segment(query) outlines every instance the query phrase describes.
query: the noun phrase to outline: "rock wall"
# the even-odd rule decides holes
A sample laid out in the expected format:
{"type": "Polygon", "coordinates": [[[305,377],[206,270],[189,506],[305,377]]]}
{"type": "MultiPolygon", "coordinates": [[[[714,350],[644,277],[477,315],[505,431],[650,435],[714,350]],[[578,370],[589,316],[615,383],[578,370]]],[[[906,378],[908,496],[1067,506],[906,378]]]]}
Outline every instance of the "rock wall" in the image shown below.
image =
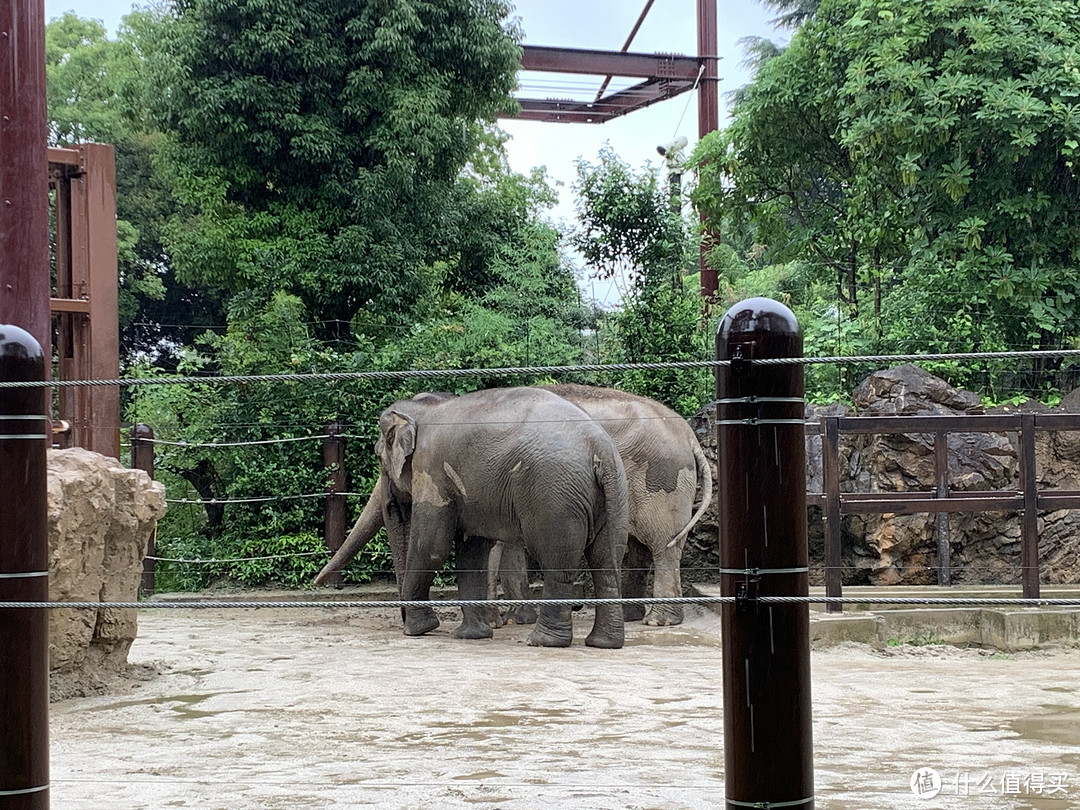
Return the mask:
{"type": "MultiPolygon", "coordinates": [[[[125,468],[115,459],[79,448],[49,451],[48,460],[49,597],[51,601],[136,601],[149,537],[166,508],[164,486],[151,480],[144,471],[125,468]]],[[[50,667],[55,694],[66,695],[82,691],[124,666],[137,629],[136,610],[55,609],[50,611],[50,667]]]]}
{"type": "MultiPolygon", "coordinates": [[[[911,515],[855,515],[842,518],[843,581],[847,584],[937,584],[937,516],[928,514],[911,515]]],[[[841,492],[934,491],[935,483],[933,435],[841,436],[839,466],[841,492]]],[[[827,415],[926,415],[983,413],[978,396],[957,389],[914,365],[905,365],[870,375],[853,394],[854,409],[843,405],[807,406],[808,420],[827,415]]],[[[1014,584],[1020,581],[1020,513],[947,513],[952,581],[956,584],[1014,584]]],[[[949,435],[949,481],[951,492],[1019,489],[1018,434],[972,434],[949,435]]],[[[1039,515],[1041,581],[1047,583],[1080,583],[1080,511],[1063,510],[1039,515]]],[[[1036,464],[1039,489],[1080,489],[1080,433],[1036,432],[1036,464]]],[[[682,559],[687,581],[709,581],[708,573],[718,568],[716,502],[692,533],[682,559]]],[[[812,506],[807,509],[812,584],[823,584],[824,529],[820,507],[812,506]]],[[[709,406],[690,419],[706,453],[716,465],[715,407],[709,406]]],[[[807,437],[807,492],[822,492],[822,437],[812,434],[807,437]]],[[[1064,398],[1059,411],[1080,412],[1080,390],[1064,398]]],[[[1019,407],[1049,411],[1044,405],[1032,402],[1019,407]]]]}

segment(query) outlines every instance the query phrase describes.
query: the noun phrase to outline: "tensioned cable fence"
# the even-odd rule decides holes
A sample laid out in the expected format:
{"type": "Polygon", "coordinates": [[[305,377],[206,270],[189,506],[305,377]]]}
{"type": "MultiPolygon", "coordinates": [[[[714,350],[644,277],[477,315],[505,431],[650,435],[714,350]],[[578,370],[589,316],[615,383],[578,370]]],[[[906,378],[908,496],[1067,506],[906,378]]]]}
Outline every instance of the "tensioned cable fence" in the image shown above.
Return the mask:
{"type": "MultiPolygon", "coordinates": [[[[505,376],[616,372],[620,371],[712,369],[731,366],[734,360],[703,360],[635,363],[502,367],[463,369],[389,370],[345,372],[320,372],[256,375],[184,376],[138,377],[90,380],[0,381],[0,388],[54,388],[88,386],[113,386],[126,387],[195,384],[213,385],[278,382],[427,379],[452,377],[505,376]]],[[[768,358],[753,359],[753,363],[768,366],[777,365],[852,364],[891,364],[898,363],[1024,359],[1040,359],[1080,357],[1080,350],[1061,349],[978,353],[972,352],[928,354],[768,358]]]]}
{"type": "MultiPolygon", "coordinates": [[[[434,378],[533,374],[540,375],[651,370],[714,369],[730,366],[736,359],[648,363],[593,364],[566,366],[526,366],[464,369],[420,369],[393,371],[330,372],[289,374],[155,377],[102,380],[0,381],[0,388],[89,386],[210,385],[328,381],[430,379],[434,378]]],[[[904,362],[983,361],[1027,358],[1038,359],[1080,357],[1080,350],[1054,350],[1050,351],[966,352],[931,354],[761,358],[752,361],[763,366],[826,364],[894,364],[904,362]]],[[[255,447],[330,439],[330,434],[319,433],[314,435],[231,441],[191,441],[156,438],[144,440],[153,445],[182,450],[255,447]]],[[[325,499],[328,492],[321,492],[205,498],[168,498],[166,502],[179,506],[221,507],[325,499]]],[[[205,566],[323,556],[329,558],[330,551],[298,551],[286,554],[262,554],[226,557],[149,555],[148,559],[176,565],[205,566]]],[[[681,569],[688,574],[715,574],[714,567],[689,565],[681,569]]],[[[895,571],[934,571],[933,565],[897,565],[895,571]]],[[[969,572],[996,570],[991,567],[968,564],[953,569],[969,572]]],[[[357,499],[370,497],[370,493],[339,491],[334,495],[357,499]]],[[[824,566],[848,573],[860,570],[856,565],[824,566]]],[[[335,436],[341,439],[362,438],[354,434],[340,433],[335,436]]],[[[826,601],[831,606],[843,604],[843,600],[832,597],[826,601]]],[[[451,606],[452,602],[440,599],[441,604],[451,606]]]]}
{"type": "Polygon", "coordinates": [[[2,602],[5,608],[29,609],[204,610],[237,609],[390,609],[414,607],[468,608],[531,606],[555,606],[579,608],[616,605],[629,606],[671,605],[810,604],[826,605],[835,602],[854,605],[984,607],[1080,607],[1080,598],[936,597],[873,597],[771,596],[764,595],[750,598],[731,596],[583,598],[387,600],[215,600],[211,599],[185,600],[109,601],[2,602]]]}

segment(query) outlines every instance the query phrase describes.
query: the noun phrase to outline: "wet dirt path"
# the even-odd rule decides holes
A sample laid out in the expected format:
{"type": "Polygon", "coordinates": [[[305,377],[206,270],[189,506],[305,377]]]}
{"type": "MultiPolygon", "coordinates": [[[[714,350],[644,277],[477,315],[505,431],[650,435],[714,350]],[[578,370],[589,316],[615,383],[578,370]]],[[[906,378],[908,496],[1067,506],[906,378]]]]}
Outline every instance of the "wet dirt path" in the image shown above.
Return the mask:
{"type": "MultiPolygon", "coordinates": [[[[525,646],[526,628],[502,628],[493,641],[467,642],[452,639],[453,618],[428,637],[404,638],[396,610],[144,610],[130,662],[155,667],[160,674],[99,696],[56,702],[51,713],[52,806],[64,810],[195,808],[234,810],[313,808],[489,809],[699,808],[724,805],[719,617],[699,608],[677,629],[628,625],[628,645],[621,651],[599,651],[581,645],[591,620],[578,616],[575,646],[560,651],[525,646]]],[[[865,810],[901,808],[1080,808],[1080,649],[1003,655],[944,647],[905,647],[879,654],[859,646],[812,652],[817,807],[865,810]],[[943,785],[935,799],[919,800],[909,787],[912,773],[923,766],[936,769],[943,785]]]]}

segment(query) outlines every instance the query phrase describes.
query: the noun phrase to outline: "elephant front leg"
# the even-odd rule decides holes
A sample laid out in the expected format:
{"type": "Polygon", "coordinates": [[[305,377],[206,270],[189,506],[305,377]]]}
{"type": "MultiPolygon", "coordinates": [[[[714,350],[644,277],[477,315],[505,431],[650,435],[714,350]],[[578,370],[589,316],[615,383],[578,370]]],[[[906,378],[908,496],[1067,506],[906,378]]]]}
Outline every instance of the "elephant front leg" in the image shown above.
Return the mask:
{"type": "MultiPolygon", "coordinates": [[[[458,543],[457,552],[457,576],[459,597],[465,600],[483,599],[487,596],[488,572],[488,559],[493,543],[486,538],[470,537],[458,543]]],[[[466,606],[462,608],[463,620],[461,624],[454,632],[454,637],[465,639],[484,639],[493,637],[492,627],[488,620],[488,612],[486,608],[466,606]]]]}
{"type": "MultiPolygon", "coordinates": [[[[567,647],[571,645],[573,633],[571,608],[569,604],[551,605],[543,603],[539,609],[536,625],[527,638],[527,644],[531,646],[556,647],[567,647]]],[[[542,599],[552,599],[569,600],[573,595],[573,580],[574,572],[565,569],[555,570],[545,568],[542,599]]]]}
{"type": "MultiPolygon", "coordinates": [[[[406,557],[406,569],[402,578],[401,596],[404,601],[427,601],[430,597],[430,590],[437,572],[442,568],[448,558],[451,541],[450,536],[439,522],[426,520],[414,510],[406,557]]],[[[426,606],[407,606],[404,611],[404,635],[413,636],[422,635],[437,628],[440,622],[433,608],[426,606]]]]}

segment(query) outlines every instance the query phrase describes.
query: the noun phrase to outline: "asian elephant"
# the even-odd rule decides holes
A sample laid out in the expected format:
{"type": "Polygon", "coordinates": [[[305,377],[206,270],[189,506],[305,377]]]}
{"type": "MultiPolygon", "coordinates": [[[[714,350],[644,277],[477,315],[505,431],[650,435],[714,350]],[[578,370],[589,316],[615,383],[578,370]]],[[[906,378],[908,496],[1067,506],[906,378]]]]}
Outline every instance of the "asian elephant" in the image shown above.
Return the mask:
{"type": "MultiPolygon", "coordinates": [[[[376,533],[380,519],[387,530],[402,600],[426,600],[435,576],[455,546],[459,577],[459,592],[467,598],[483,597],[488,554],[494,541],[502,541],[509,548],[521,547],[538,560],[544,572],[543,598],[571,599],[574,579],[584,555],[598,598],[619,598],[620,566],[627,544],[627,485],[622,463],[609,435],[581,409],[550,391],[523,387],[479,391],[457,397],[425,393],[393,404],[380,415],[380,437],[375,449],[380,461],[380,478],[371,498],[346,541],[316,579],[317,584],[344,565],[376,533]]],[[[544,606],[527,642],[535,646],[568,646],[573,638],[570,606],[544,606]]],[[[623,646],[624,635],[621,605],[601,605],[596,608],[594,627],[584,642],[589,646],[615,648],[623,646]]],[[[406,635],[421,635],[440,623],[431,607],[408,607],[404,613],[406,635]]],[[[463,608],[463,622],[454,635],[463,638],[488,638],[493,632],[477,608],[463,608]]]]}
{"type": "MultiPolygon", "coordinates": [[[[658,597],[682,597],[681,558],[689,530],[699,521],[712,500],[713,471],[691,427],[682,416],[656,400],[612,389],[573,384],[544,387],[580,407],[601,425],[612,438],[625,468],[629,492],[629,545],[623,565],[622,597],[644,597],[649,566],[653,567],[653,596],[658,597]],[[695,512],[695,494],[700,487],[701,503],[695,512]]],[[[495,598],[493,572],[498,571],[506,599],[527,599],[527,574],[524,554],[519,547],[494,548],[488,583],[489,598],[495,598]]],[[[648,625],[673,625],[683,622],[682,606],[661,604],[648,606],[623,606],[626,621],[642,619],[648,625]]],[[[535,622],[535,612],[528,606],[515,606],[506,613],[507,621],[517,623],[535,622]]]]}

